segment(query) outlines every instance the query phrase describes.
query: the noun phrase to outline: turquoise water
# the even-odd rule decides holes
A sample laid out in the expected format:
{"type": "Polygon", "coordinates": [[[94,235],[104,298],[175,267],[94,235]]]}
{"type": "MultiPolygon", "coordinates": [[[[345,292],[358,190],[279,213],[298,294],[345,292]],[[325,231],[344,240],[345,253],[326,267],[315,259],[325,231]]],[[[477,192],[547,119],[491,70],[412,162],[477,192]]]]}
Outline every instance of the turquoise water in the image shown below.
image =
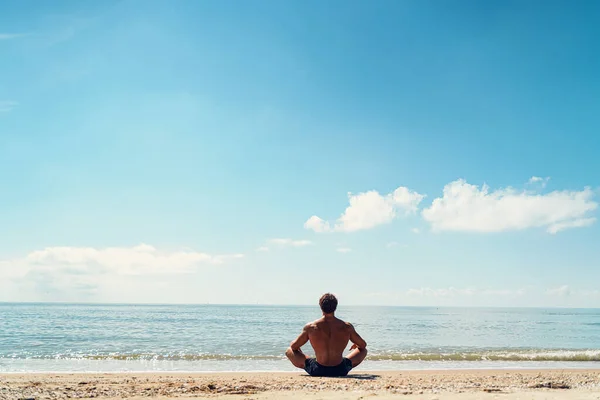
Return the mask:
{"type": "MultiPolygon", "coordinates": [[[[280,306],[148,305],[0,304],[0,372],[39,371],[171,371],[294,370],[283,357],[283,352],[305,323],[320,316],[318,307],[280,306]]],[[[600,309],[523,309],[368,307],[339,307],[339,317],[352,322],[369,344],[370,356],[361,368],[365,370],[464,368],[579,368],[600,366],[600,309]]]]}

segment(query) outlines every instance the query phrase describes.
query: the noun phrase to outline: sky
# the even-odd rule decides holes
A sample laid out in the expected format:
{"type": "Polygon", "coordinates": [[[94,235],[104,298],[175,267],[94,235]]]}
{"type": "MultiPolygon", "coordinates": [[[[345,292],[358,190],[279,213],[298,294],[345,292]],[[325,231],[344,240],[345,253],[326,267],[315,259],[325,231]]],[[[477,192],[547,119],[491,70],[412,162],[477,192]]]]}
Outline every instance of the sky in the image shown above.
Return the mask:
{"type": "Polygon", "coordinates": [[[315,304],[322,292],[335,292],[343,305],[600,307],[600,228],[597,220],[600,195],[600,100],[599,1],[577,1],[333,1],[57,1],[7,0],[0,5],[0,302],[43,301],[140,303],[315,304]]]}

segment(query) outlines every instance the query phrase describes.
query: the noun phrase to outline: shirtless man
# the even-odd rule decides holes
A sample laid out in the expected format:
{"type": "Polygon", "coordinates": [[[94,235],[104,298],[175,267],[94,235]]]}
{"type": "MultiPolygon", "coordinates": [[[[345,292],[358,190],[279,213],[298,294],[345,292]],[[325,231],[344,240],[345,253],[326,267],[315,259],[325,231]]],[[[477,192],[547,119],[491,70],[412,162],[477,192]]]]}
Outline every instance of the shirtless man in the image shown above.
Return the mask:
{"type": "Polygon", "coordinates": [[[351,324],[338,319],[334,315],[338,302],[334,294],[326,293],[320,299],[319,304],[323,314],[321,318],[306,325],[297,339],[292,342],[286,353],[293,365],[304,370],[311,376],[346,376],[350,370],[359,365],[365,358],[367,354],[366,343],[359,335],[351,324]],[[300,348],[310,340],[317,358],[310,358],[303,353],[300,348]],[[347,357],[343,357],[343,353],[349,341],[353,343],[350,349],[351,353],[347,357]]]}

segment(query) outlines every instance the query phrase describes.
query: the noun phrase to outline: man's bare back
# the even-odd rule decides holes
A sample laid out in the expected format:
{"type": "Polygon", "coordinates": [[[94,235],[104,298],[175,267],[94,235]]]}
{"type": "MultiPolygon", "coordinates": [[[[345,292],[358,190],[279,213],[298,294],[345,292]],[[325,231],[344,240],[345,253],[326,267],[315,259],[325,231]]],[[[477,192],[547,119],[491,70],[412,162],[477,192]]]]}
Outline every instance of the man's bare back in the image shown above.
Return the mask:
{"type": "Polygon", "coordinates": [[[367,354],[366,343],[356,331],[352,325],[334,316],[334,312],[337,305],[337,300],[334,295],[326,294],[321,298],[320,303],[323,313],[323,317],[306,325],[297,339],[292,342],[285,354],[296,367],[304,369],[311,375],[321,375],[325,374],[344,375],[363,361],[367,354]],[[299,349],[309,341],[315,352],[315,360],[308,357],[299,349]],[[354,344],[348,357],[344,358],[343,353],[350,341],[354,344]]]}

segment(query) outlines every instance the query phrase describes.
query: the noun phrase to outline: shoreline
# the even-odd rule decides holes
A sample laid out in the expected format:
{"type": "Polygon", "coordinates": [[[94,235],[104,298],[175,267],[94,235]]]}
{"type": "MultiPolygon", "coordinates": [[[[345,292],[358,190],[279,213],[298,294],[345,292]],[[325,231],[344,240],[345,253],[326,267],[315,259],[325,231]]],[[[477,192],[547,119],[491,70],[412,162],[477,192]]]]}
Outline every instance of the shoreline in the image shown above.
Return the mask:
{"type": "MultiPolygon", "coordinates": [[[[93,375],[157,375],[155,376],[170,375],[202,376],[211,375],[253,375],[263,374],[286,375],[300,375],[305,374],[303,370],[298,369],[294,370],[221,370],[209,371],[181,370],[138,370],[92,371],[0,371],[0,378],[3,376],[25,376],[36,375],[41,376],[50,375],[54,376],[93,375]]],[[[476,374],[480,372],[501,373],[554,372],[561,371],[567,373],[571,372],[576,373],[584,372],[591,373],[596,372],[600,373],[600,362],[593,362],[599,366],[596,368],[588,366],[582,367],[542,367],[508,367],[504,368],[494,367],[485,367],[477,368],[473,367],[457,368],[452,367],[446,368],[423,368],[390,370],[364,369],[352,370],[349,375],[372,374],[382,374],[386,375],[399,374],[412,374],[423,373],[427,374],[464,373],[472,373],[476,374]]]]}
{"type": "Polygon", "coordinates": [[[560,398],[575,399],[596,398],[600,396],[600,367],[583,370],[505,370],[501,369],[481,370],[444,370],[376,371],[358,370],[343,378],[311,378],[300,370],[293,372],[194,372],[84,373],[0,373],[0,399],[28,398],[43,399],[90,398],[116,399],[125,398],[145,398],[166,399],[191,396],[224,399],[277,399],[281,398],[316,399],[357,399],[368,396],[377,396],[378,400],[402,395],[406,398],[419,398],[424,395],[433,395],[439,399],[468,399],[500,394],[506,399],[540,396],[560,395],[560,398]]]}
{"type": "MultiPolygon", "coordinates": [[[[34,359],[0,358],[0,374],[21,374],[66,373],[64,374],[89,373],[185,373],[191,374],[198,373],[204,374],[233,372],[256,373],[278,373],[299,372],[286,360],[280,359],[275,362],[271,360],[205,361],[193,361],[179,360],[175,361],[157,360],[99,360],[77,359],[34,359]]],[[[385,371],[389,372],[420,371],[501,370],[505,371],[516,370],[524,371],[531,370],[568,370],[579,371],[600,368],[599,361],[447,361],[374,361],[368,359],[359,367],[359,371],[368,372],[385,371]]]]}
{"type": "MultiPolygon", "coordinates": [[[[374,374],[386,376],[391,375],[417,375],[421,374],[425,375],[434,374],[459,374],[516,373],[554,373],[559,371],[566,373],[598,373],[600,378],[600,362],[597,362],[598,366],[595,368],[583,368],[579,369],[563,368],[526,368],[522,369],[518,368],[459,368],[437,369],[390,370],[371,370],[363,369],[359,367],[351,371],[347,377],[351,377],[355,375],[374,374]]],[[[242,375],[247,376],[269,374],[277,376],[297,375],[309,377],[302,369],[297,369],[293,371],[284,370],[280,371],[266,370],[262,371],[258,370],[254,371],[238,371],[234,370],[230,371],[120,371],[106,372],[102,371],[76,372],[63,372],[59,371],[37,372],[0,372],[0,380],[3,376],[10,375],[36,375],[43,376],[48,375],[65,377],[77,375],[85,376],[88,375],[129,375],[133,376],[142,375],[167,376],[177,375],[194,376],[201,376],[210,375],[214,376],[229,375],[242,375]]],[[[344,379],[339,377],[334,379],[344,379]]]]}

